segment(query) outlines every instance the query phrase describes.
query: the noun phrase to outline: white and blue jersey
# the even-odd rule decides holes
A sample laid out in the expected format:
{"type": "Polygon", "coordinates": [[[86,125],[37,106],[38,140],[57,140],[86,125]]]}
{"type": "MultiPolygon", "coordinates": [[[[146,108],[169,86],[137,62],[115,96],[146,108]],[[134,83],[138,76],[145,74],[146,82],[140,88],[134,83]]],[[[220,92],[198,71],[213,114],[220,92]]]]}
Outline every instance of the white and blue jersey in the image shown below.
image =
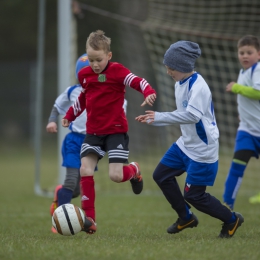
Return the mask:
{"type": "Polygon", "coordinates": [[[178,124],[180,125],[182,136],[175,142],[178,146],[188,157],[197,162],[208,163],[215,163],[218,159],[219,141],[218,143],[219,136],[219,132],[215,118],[211,92],[207,84],[200,74],[194,73],[188,78],[182,81],[176,82],[175,87],[175,94],[177,110],[170,112],[155,112],[155,119],[153,125],[165,125],[178,124]]]}
{"type": "Polygon", "coordinates": [[[196,71],[194,74],[182,81],[175,83],[175,93],[177,110],[170,112],[155,112],[155,116],[153,125],[159,126],[164,125],[179,124],[182,134],[180,138],[170,147],[161,160],[161,163],[173,169],[173,174],[177,169],[181,172],[187,172],[186,184],[205,186],[213,186],[217,174],[218,168],[219,133],[215,118],[211,92],[206,82],[196,71]]]}
{"type": "MultiPolygon", "coordinates": [[[[251,99],[240,94],[237,95],[238,110],[240,121],[238,129],[240,131],[244,131],[256,137],[260,137],[260,100],[251,99]]],[[[260,63],[258,62],[250,68],[246,70],[241,69],[238,78],[237,83],[244,86],[248,86],[260,91],[260,63]]]]}
{"type": "MultiPolygon", "coordinates": [[[[82,111],[84,112],[74,121],[70,124],[69,129],[71,132],[66,135],[63,141],[62,148],[62,153],[63,161],[62,166],[72,168],[80,168],[81,164],[80,155],[80,150],[86,134],[86,120],[87,118],[86,111],[82,111]]],[[[63,93],[59,95],[55,102],[54,106],[57,110],[60,115],[65,115],[70,106],[75,102],[80,93],[82,88],[80,84],[76,84],[67,88],[63,93]]]]}
{"type": "MultiPolygon", "coordinates": [[[[76,100],[81,92],[82,88],[80,84],[76,84],[67,88],[62,94],[60,94],[56,100],[54,105],[57,109],[60,115],[65,115],[70,106],[73,105],[76,100]]],[[[86,122],[87,118],[86,111],[83,111],[81,115],[78,117],[70,124],[69,129],[73,132],[84,134],[86,134],[86,122]]]]}

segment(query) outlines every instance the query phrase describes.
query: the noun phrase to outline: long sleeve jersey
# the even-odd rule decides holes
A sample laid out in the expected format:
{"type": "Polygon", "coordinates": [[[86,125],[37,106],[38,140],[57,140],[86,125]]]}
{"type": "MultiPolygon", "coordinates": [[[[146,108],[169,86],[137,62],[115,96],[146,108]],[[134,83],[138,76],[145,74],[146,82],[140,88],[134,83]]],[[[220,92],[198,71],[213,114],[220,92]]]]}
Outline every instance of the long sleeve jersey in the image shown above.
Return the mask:
{"type": "MultiPolygon", "coordinates": [[[[250,134],[254,136],[260,137],[260,100],[250,98],[245,95],[243,95],[243,91],[237,95],[237,100],[238,106],[238,110],[240,121],[239,125],[238,130],[245,131],[250,134]]],[[[260,64],[259,62],[246,70],[241,69],[238,78],[237,83],[241,85],[245,88],[252,88],[256,91],[260,91],[260,64]]],[[[233,92],[233,87],[232,90],[233,92]]]]}
{"type": "MultiPolygon", "coordinates": [[[[78,96],[81,92],[82,88],[80,84],[76,84],[67,88],[67,89],[56,98],[54,106],[49,119],[49,122],[55,122],[57,123],[58,116],[61,115],[65,115],[70,106],[73,105],[78,96]]],[[[69,129],[73,132],[84,134],[86,134],[86,121],[87,117],[86,116],[86,112],[84,111],[75,121],[70,124],[69,129]]]]}
{"type": "Polygon", "coordinates": [[[126,86],[128,86],[142,93],[145,98],[151,94],[156,93],[146,80],[135,75],[131,71],[120,64],[115,62],[109,62],[107,66],[103,72],[99,74],[94,73],[94,72],[90,66],[82,69],[77,75],[82,87],[82,91],[73,105],[68,110],[64,118],[73,121],[86,109],[87,111],[87,117],[86,128],[88,134],[101,135],[124,133],[128,132],[128,123],[123,108],[124,98],[126,86]]]}
{"type": "Polygon", "coordinates": [[[155,112],[155,119],[153,125],[158,126],[176,124],[180,125],[182,136],[175,142],[178,146],[188,157],[197,162],[212,163],[216,162],[218,159],[218,153],[219,145],[218,140],[219,136],[219,132],[216,121],[214,111],[211,92],[208,85],[200,74],[194,73],[193,75],[181,81],[175,83],[175,93],[177,110],[170,112],[155,112]]]}

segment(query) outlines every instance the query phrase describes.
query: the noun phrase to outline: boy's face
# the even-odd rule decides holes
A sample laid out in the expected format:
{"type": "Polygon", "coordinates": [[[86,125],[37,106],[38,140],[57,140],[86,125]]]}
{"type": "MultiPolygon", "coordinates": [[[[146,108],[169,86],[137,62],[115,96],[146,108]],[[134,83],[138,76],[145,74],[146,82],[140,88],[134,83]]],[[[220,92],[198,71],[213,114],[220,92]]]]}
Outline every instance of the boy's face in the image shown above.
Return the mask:
{"type": "Polygon", "coordinates": [[[174,70],[172,69],[167,66],[165,66],[167,71],[167,74],[172,77],[172,79],[176,81],[180,81],[188,77],[192,74],[193,74],[193,71],[188,73],[178,72],[180,71],[174,70]]]}
{"type": "Polygon", "coordinates": [[[253,46],[246,45],[238,48],[238,58],[241,65],[245,70],[253,66],[253,65],[259,61],[260,57],[260,51],[257,51],[255,47],[253,46]]]}
{"type": "Polygon", "coordinates": [[[108,52],[107,54],[104,50],[95,50],[88,46],[86,51],[87,53],[89,62],[91,67],[93,71],[97,74],[101,73],[105,68],[107,66],[108,62],[112,57],[112,52],[108,52]]]}

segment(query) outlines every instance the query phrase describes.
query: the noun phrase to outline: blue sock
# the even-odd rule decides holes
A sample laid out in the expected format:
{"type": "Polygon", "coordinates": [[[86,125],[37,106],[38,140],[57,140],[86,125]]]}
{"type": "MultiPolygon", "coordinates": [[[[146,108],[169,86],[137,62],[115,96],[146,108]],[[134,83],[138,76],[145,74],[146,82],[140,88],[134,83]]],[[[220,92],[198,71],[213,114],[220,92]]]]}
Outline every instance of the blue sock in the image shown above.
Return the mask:
{"type": "Polygon", "coordinates": [[[191,217],[192,213],[186,203],[186,218],[185,216],[184,220],[189,220],[191,217]]]}
{"type": "Polygon", "coordinates": [[[73,195],[73,191],[70,190],[63,187],[64,188],[62,188],[59,190],[57,195],[58,199],[58,206],[68,203],[70,203],[73,195]]]}
{"type": "Polygon", "coordinates": [[[235,200],[236,198],[237,192],[241,184],[244,171],[246,167],[246,163],[237,161],[233,161],[230,168],[229,173],[226,180],[225,186],[225,190],[223,195],[223,199],[226,204],[232,209],[233,209],[235,200]]]}
{"type": "Polygon", "coordinates": [[[231,219],[226,223],[229,224],[230,224],[235,222],[237,218],[234,212],[233,211],[231,219]]]}

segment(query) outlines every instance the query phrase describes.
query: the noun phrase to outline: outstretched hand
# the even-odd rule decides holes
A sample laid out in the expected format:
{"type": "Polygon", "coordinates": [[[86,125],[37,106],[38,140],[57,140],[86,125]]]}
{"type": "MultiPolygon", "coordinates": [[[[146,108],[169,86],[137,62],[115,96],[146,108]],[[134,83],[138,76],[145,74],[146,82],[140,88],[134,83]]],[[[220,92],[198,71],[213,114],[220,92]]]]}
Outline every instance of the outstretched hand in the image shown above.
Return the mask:
{"type": "Polygon", "coordinates": [[[46,127],[46,131],[50,133],[57,133],[57,126],[56,122],[49,122],[46,127]]]}
{"type": "Polygon", "coordinates": [[[147,114],[143,115],[140,115],[135,118],[135,120],[139,122],[144,123],[150,124],[154,122],[155,112],[156,111],[154,111],[149,110],[144,112],[147,114]]]}
{"type": "Polygon", "coordinates": [[[232,86],[237,82],[230,82],[226,87],[226,91],[229,92],[233,91],[232,90],[232,86]]]}
{"type": "Polygon", "coordinates": [[[62,123],[63,128],[64,127],[68,127],[70,125],[70,121],[64,118],[63,118],[61,123],[62,123]]]}
{"type": "Polygon", "coordinates": [[[147,104],[151,106],[153,106],[154,101],[155,103],[156,98],[156,94],[152,94],[148,96],[147,96],[145,100],[141,105],[141,106],[145,106],[147,104]]]}

